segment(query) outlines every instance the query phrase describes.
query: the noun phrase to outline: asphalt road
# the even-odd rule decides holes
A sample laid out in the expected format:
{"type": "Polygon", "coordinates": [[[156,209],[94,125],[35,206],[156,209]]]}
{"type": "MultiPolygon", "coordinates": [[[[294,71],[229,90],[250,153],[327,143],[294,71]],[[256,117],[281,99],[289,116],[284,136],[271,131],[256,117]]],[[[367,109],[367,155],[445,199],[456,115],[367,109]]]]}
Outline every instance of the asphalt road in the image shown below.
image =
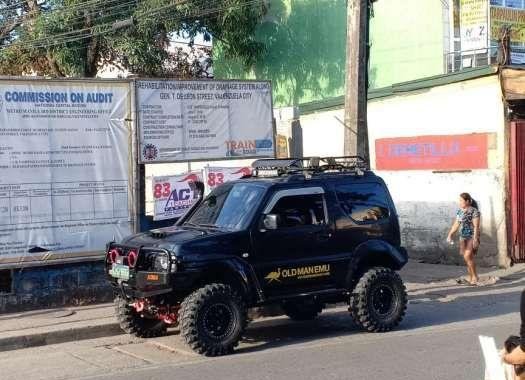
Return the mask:
{"type": "Polygon", "coordinates": [[[316,321],[296,323],[283,317],[262,320],[252,323],[240,348],[231,356],[216,358],[203,358],[188,351],[175,332],[171,336],[149,340],[134,339],[124,335],[120,336],[0,353],[0,380],[21,379],[124,379],[128,380],[149,379],[205,380],[230,379],[241,380],[277,379],[296,380],[319,379],[369,379],[410,380],[432,379],[483,380],[483,362],[478,341],[478,335],[494,336],[500,345],[509,334],[516,333],[519,327],[519,296],[525,282],[518,276],[512,280],[481,288],[449,286],[438,286],[410,292],[411,302],[407,317],[399,330],[384,334],[367,334],[356,329],[344,308],[328,310],[316,321]]]}

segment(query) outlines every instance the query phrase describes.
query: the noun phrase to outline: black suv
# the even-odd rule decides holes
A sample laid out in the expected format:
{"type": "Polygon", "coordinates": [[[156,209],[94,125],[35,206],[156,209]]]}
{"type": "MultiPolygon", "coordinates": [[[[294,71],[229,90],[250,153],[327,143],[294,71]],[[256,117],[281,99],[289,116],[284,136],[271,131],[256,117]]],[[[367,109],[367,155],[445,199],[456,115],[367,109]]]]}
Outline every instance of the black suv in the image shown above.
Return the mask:
{"type": "Polygon", "coordinates": [[[395,207],[383,180],[367,169],[357,157],[260,160],[254,162],[252,176],[224,184],[200,201],[173,226],[128,237],[121,244],[109,243],[106,258],[107,271],[116,294],[115,305],[120,325],[125,331],[143,337],[164,335],[168,326],[178,325],[185,341],[196,352],[212,356],[230,353],[238,343],[247,324],[247,308],[277,303],[292,320],[306,320],[315,318],[327,303],[348,302],[350,313],[356,323],[365,330],[376,332],[389,331],[399,324],[405,313],[407,302],[406,290],[397,272],[407,263],[407,251],[400,246],[400,230],[395,207]]]}

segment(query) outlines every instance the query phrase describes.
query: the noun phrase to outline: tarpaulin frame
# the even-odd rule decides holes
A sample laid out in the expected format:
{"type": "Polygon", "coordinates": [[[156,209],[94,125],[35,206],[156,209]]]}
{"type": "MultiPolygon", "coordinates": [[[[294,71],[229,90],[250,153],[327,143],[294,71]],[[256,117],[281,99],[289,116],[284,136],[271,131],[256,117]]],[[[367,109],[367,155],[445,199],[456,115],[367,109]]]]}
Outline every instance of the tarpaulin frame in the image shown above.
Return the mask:
{"type": "MultiPolygon", "coordinates": [[[[133,100],[135,95],[131,80],[127,79],[95,79],[65,78],[19,77],[12,77],[0,76],[0,82],[41,84],[52,83],[67,83],[73,85],[87,85],[91,84],[107,87],[113,86],[124,87],[127,92],[126,100],[125,125],[127,125],[129,139],[128,141],[130,148],[128,155],[128,206],[129,218],[132,232],[137,232],[140,228],[137,216],[137,197],[138,183],[136,157],[137,152],[136,147],[136,134],[137,124],[135,119],[136,113],[135,104],[133,100]]],[[[104,250],[97,250],[95,251],[74,252],[50,251],[27,254],[23,256],[0,257],[0,269],[13,269],[61,264],[74,263],[103,260],[104,256],[104,250]]]]}
{"type": "Polygon", "coordinates": [[[243,80],[234,79],[217,79],[217,80],[201,78],[179,80],[171,78],[148,78],[138,77],[132,79],[133,94],[136,98],[135,105],[137,112],[136,116],[137,136],[138,141],[137,156],[138,163],[141,165],[145,164],[150,165],[160,164],[179,163],[204,162],[209,161],[229,161],[243,159],[255,159],[276,157],[277,152],[276,143],[276,139],[277,131],[275,118],[273,114],[273,107],[272,80],[242,79],[243,80]],[[266,155],[241,156],[239,157],[208,157],[200,159],[182,159],[178,160],[174,159],[168,159],[160,161],[144,161],[140,152],[140,119],[138,114],[139,110],[139,102],[137,94],[137,82],[141,81],[150,81],[165,82],[169,81],[190,82],[215,82],[258,83],[266,83],[269,85],[270,93],[270,106],[272,129],[272,135],[273,153],[266,155]]]}

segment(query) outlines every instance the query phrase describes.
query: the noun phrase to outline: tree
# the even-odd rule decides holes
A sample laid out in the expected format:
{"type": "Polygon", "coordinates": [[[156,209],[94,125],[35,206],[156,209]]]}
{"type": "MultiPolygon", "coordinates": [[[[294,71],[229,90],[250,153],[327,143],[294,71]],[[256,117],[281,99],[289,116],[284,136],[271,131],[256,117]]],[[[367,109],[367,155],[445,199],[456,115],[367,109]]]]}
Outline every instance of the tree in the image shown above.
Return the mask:
{"type": "Polygon", "coordinates": [[[221,41],[228,56],[241,59],[246,66],[252,66],[264,50],[264,45],[254,39],[255,28],[265,11],[262,0],[24,0],[0,0],[0,75],[21,75],[33,73],[57,77],[95,77],[100,70],[110,64],[138,75],[151,76],[199,77],[207,74],[211,58],[210,49],[194,46],[195,37],[202,35],[208,41],[213,38],[221,41]],[[178,34],[189,39],[189,48],[169,48],[172,38],[178,34]]]}

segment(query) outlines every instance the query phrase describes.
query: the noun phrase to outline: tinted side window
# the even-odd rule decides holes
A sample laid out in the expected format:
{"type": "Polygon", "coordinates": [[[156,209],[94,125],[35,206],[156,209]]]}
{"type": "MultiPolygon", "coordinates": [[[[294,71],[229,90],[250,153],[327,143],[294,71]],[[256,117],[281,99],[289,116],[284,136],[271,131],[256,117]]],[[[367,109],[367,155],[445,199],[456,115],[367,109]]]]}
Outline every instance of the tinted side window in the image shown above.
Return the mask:
{"type": "Polygon", "coordinates": [[[279,218],[279,227],[294,227],[299,226],[324,224],[325,220],[324,203],[322,194],[314,194],[312,195],[303,195],[287,196],[282,198],[276,203],[271,212],[271,214],[276,214],[279,218]]]}
{"type": "Polygon", "coordinates": [[[336,185],[336,195],[340,205],[344,212],[352,219],[357,222],[364,223],[372,223],[389,217],[388,198],[387,194],[381,185],[372,183],[366,184],[336,185]]]}

